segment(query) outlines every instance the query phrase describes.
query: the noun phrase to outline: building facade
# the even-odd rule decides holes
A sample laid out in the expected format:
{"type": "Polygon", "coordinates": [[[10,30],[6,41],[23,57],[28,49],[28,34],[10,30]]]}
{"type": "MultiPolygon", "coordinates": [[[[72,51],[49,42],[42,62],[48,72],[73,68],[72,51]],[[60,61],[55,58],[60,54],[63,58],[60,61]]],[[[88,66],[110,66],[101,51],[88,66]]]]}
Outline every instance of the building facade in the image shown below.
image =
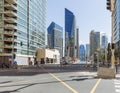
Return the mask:
{"type": "Polygon", "coordinates": [[[77,51],[76,52],[76,56],[78,59],[80,54],[79,45],[79,28],[77,26],[76,32],[76,36],[77,40],[76,43],[77,41],[76,45],[77,51]]]}
{"type": "Polygon", "coordinates": [[[2,59],[6,58],[4,59],[8,60],[9,56],[13,54],[13,53],[16,54],[17,60],[22,59],[24,56],[24,60],[27,61],[28,57],[32,57],[35,56],[36,49],[45,46],[45,38],[46,20],[46,0],[0,0],[0,37],[0,52],[3,54],[0,54],[0,58],[3,57],[5,57],[1,59],[3,63],[5,60],[2,59]]]}
{"type": "Polygon", "coordinates": [[[70,56],[68,57],[75,58],[73,57],[77,58],[77,52],[78,54],[77,50],[78,51],[77,45],[78,35],[77,37],[78,29],[76,32],[76,21],[75,16],[72,12],[65,8],[65,56],[70,56]]]}
{"type": "Polygon", "coordinates": [[[100,32],[95,32],[93,29],[90,33],[90,56],[93,56],[95,52],[97,52],[100,47],[100,32]]]}
{"type": "Polygon", "coordinates": [[[86,58],[89,59],[90,55],[90,44],[86,44],[86,58]]]}
{"type": "Polygon", "coordinates": [[[80,47],[80,61],[85,61],[86,60],[85,53],[85,49],[84,45],[81,44],[80,47]]]}
{"type": "Polygon", "coordinates": [[[101,48],[107,48],[108,42],[108,38],[106,34],[104,33],[102,33],[101,36],[101,48]]]}
{"type": "Polygon", "coordinates": [[[60,62],[60,54],[58,50],[54,49],[39,49],[37,50],[37,54],[36,58],[38,61],[39,63],[40,61],[40,64],[55,63],[59,64],[60,62]]]}
{"type": "Polygon", "coordinates": [[[62,56],[63,58],[63,28],[54,22],[52,22],[48,28],[47,30],[48,32],[48,48],[52,49],[56,49],[59,50],[61,58],[62,56]]]}
{"type": "Polygon", "coordinates": [[[115,45],[116,49],[120,50],[120,0],[114,0],[115,2],[114,3],[114,7],[113,20],[113,36],[114,34],[113,38],[115,45]]]}

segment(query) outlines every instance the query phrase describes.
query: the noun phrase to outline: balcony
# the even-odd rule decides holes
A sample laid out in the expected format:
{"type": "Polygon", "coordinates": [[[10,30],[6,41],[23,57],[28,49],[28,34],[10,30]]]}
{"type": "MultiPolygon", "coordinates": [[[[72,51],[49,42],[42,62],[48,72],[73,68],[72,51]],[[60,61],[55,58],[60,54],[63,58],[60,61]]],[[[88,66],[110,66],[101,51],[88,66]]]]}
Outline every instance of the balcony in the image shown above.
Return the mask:
{"type": "Polygon", "coordinates": [[[11,4],[6,4],[2,6],[4,6],[4,7],[10,10],[17,10],[16,6],[11,4]]]}
{"type": "Polygon", "coordinates": [[[4,35],[11,36],[17,36],[17,32],[11,31],[4,31],[4,35]]]}
{"type": "Polygon", "coordinates": [[[2,13],[10,17],[17,17],[17,14],[15,12],[9,10],[2,12],[2,13]]]}
{"type": "Polygon", "coordinates": [[[14,39],[12,38],[4,38],[4,41],[7,42],[14,42],[14,39]]]}
{"type": "Polygon", "coordinates": [[[6,26],[5,24],[5,29],[16,30],[17,30],[17,27],[16,26],[11,24],[7,24],[6,26]]]}
{"type": "Polygon", "coordinates": [[[17,4],[17,0],[5,0],[7,3],[12,4],[17,4]]]}
{"type": "Polygon", "coordinates": [[[2,19],[6,22],[11,23],[15,23],[13,24],[17,23],[17,20],[15,18],[5,17],[2,19]]]}
{"type": "Polygon", "coordinates": [[[6,44],[5,43],[4,48],[11,49],[14,47],[11,43],[11,46],[10,44],[6,44]]]}
{"type": "Polygon", "coordinates": [[[8,36],[13,36],[14,32],[8,31],[4,31],[4,34],[8,36]]]}

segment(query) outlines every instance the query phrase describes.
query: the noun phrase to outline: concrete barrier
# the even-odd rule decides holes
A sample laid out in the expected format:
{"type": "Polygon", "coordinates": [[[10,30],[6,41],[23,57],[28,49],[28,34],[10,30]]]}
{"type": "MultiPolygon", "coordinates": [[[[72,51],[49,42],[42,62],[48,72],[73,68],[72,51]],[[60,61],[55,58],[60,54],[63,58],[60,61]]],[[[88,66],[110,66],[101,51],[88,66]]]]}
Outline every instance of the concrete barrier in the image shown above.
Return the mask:
{"type": "Polygon", "coordinates": [[[100,67],[98,70],[97,76],[100,78],[115,78],[116,71],[114,70],[116,69],[110,68],[106,68],[100,67]]]}

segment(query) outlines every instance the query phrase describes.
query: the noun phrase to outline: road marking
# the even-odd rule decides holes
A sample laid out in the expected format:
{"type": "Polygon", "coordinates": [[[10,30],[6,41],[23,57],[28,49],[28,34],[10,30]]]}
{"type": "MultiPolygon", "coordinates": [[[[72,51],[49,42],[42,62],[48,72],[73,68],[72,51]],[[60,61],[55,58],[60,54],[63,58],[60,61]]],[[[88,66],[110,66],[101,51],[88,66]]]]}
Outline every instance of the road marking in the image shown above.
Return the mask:
{"type": "Polygon", "coordinates": [[[120,88],[120,85],[115,85],[115,88],[120,88]]]}
{"type": "Polygon", "coordinates": [[[115,91],[116,93],[120,93],[120,80],[114,80],[115,87],[115,91]]]}
{"type": "Polygon", "coordinates": [[[120,89],[116,89],[116,92],[120,93],[120,89]]]}
{"type": "Polygon", "coordinates": [[[45,67],[40,67],[54,78],[57,80],[70,90],[74,93],[78,93],[76,90],[71,87],[66,83],[64,82],[56,76],[45,69],[43,68],[45,67]]]}
{"type": "Polygon", "coordinates": [[[90,93],[94,93],[101,80],[102,79],[98,79],[98,80],[92,89],[90,93]]]}
{"type": "Polygon", "coordinates": [[[50,75],[60,82],[70,90],[74,93],[79,93],[77,91],[64,82],[53,74],[51,73],[49,73],[50,75]]]}

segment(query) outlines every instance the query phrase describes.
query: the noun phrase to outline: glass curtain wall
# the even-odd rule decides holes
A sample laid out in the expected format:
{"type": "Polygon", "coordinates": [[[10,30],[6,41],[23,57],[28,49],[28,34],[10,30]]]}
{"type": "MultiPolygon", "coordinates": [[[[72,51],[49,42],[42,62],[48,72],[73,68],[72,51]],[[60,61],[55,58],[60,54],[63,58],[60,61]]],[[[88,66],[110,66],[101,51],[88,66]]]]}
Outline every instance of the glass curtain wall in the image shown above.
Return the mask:
{"type": "Polygon", "coordinates": [[[46,20],[45,18],[46,16],[46,11],[45,13],[46,7],[46,0],[18,0],[18,12],[17,16],[18,14],[18,20],[17,18],[18,23],[17,25],[18,31],[18,35],[17,39],[18,43],[17,48],[17,52],[18,54],[29,55],[34,55],[36,51],[35,51],[36,49],[41,47],[45,47],[45,32],[46,22],[45,24],[46,20]]]}

